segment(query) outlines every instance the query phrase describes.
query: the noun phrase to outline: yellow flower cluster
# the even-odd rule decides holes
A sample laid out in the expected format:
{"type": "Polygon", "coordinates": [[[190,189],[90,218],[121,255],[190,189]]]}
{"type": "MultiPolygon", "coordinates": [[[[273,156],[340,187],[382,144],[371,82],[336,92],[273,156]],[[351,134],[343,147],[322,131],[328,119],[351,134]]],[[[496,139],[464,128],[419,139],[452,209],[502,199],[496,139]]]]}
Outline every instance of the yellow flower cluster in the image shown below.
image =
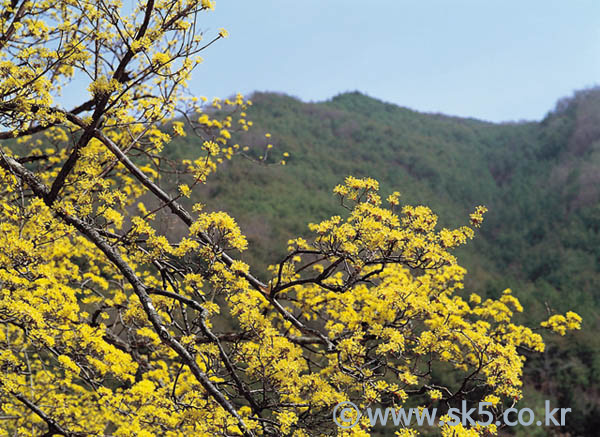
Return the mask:
{"type": "Polygon", "coordinates": [[[561,315],[554,315],[550,317],[547,321],[541,322],[542,327],[548,328],[562,336],[566,334],[567,330],[572,330],[581,329],[581,325],[582,319],[579,315],[571,311],[568,311],[565,316],[561,315]]]}
{"type": "Polygon", "coordinates": [[[190,235],[194,236],[200,232],[204,232],[210,235],[214,245],[223,248],[234,248],[243,252],[247,247],[247,240],[242,234],[234,219],[225,212],[214,212],[212,213],[201,213],[190,229],[190,235]]]}

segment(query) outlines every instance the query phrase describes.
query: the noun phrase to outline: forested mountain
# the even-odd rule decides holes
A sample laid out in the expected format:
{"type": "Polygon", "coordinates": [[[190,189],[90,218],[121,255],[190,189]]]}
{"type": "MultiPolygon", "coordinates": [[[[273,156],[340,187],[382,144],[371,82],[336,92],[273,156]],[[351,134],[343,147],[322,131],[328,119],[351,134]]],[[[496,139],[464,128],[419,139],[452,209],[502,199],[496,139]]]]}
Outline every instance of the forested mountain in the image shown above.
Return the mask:
{"type": "MultiPolygon", "coordinates": [[[[256,92],[249,115],[254,127],[236,139],[240,145],[254,145],[248,153],[255,158],[267,153],[266,163],[277,163],[287,151],[287,165],[264,165],[239,157],[224,164],[224,169],[212,176],[206,187],[194,193],[192,201],[206,203],[210,209],[224,209],[236,217],[251,242],[248,257],[266,279],[266,265],[284,253],[287,239],[307,233],[307,224],[343,212],[330,191],[348,175],[369,176],[380,181],[384,195],[398,189],[405,204],[427,204],[439,215],[442,226],[464,224],[473,208],[481,203],[489,208],[481,230],[473,242],[458,252],[460,263],[469,270],[467,289],[495,298],[509,286],[529,310],[522,316],[531,323],[547,317],[548,311],[575,310],[584,317],[584,330],[550,342],[544,359],[532,354],[527,367],[529,395],[522,406],[543,406],[543,398],[572,409],[568,427],[556,431],[576,435],[594,435],[600,420],[600,342],[596,334],[600,315],[600,89],[588,89],[562,100],[541,122],[492,123],[437,114],[425,114],[376,100],[356,92],[341,94],[326,102],[304,103],[290,96],[256,92]]],[[[169,155],[180,158],[192,156],[202,139],[191,135],[177,138],[170,146],[169,155]]],[[[521,435],[546,435],[542,429],[521,429],[521,435]]]]}

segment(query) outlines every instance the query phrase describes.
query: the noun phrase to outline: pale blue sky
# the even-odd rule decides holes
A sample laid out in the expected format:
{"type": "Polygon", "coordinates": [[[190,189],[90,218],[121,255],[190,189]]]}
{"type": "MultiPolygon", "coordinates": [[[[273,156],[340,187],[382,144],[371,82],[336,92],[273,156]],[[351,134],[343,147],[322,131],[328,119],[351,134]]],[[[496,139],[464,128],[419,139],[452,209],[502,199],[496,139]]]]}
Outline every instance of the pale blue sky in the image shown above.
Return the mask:
{"type": "Polygon", "coordinates": [[[584,87],[600,84],[600,0],[369,0],[217,0],[215,11],[203,16],[202,28],[210,34],[225,26],[231,36],[204,51],[205,62],[196,71],[191,89],[197,95],[225,96],[237,91],[246,93],[256,90],[284,92],[310,101],[327,99],[340,92],[358,90],[374,97],[422,111],[431,111],[498,121],[542,118],[558,99],[584,87]]]}
{"type": "MultiPolygon", "coordinates": [[[[200,27],[210,39],[222,26],[230,32],[229,38],[221,40],[203,52],[204,63],[197,68],[190,84],[192,94],[210,97],[226,97],[238,92],[248,94],[255,90],[281,92],[298,97],[305,101],[322,101],[342,92],[358,90],[373,97],[421,111],[442,113],[494,121],[505,121],[541,119],[561,97],[569,96],[575,90],[600,84],[600,0],[259,0],[216,0],[216,11],[200,14],[200,27]]],[[[59,101],[67,106],[79,102],[81,82],[75,81],[59,101]]]]}

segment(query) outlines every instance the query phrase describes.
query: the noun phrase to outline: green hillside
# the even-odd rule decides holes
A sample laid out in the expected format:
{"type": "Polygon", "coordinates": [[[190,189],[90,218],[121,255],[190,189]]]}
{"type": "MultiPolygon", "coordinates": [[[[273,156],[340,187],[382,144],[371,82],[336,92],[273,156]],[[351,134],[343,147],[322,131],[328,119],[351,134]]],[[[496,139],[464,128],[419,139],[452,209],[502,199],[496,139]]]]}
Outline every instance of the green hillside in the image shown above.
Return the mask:
{"type": "MultiPolygon", "coordinates": [[[[236,139],[242,145],[252,145],[250,153],[254,158],[265,153],[267,131],[273,135],[268,141],[274,145],[267,162],[276,163],[288,151],[287,165],[263,165],[238,157],[222,166],[205,187],[195,192],[192,201],[205,203],[211,209],[224,209],[236,217],[252,244],[247,256],[259,276],[266,277],[266,265],[279,259],[289,237],[307,234],[307,224],[343,211],[332,196],[331,189],[348,175],[373,177],[381,183],[383,195],[397,189],[406,204],[426,204],[439,214],[441,225],[463,224],[475,205],[483,204],[490,208],[481,231],[474,241],[458,253],[460,262],[469,270],[468,290],[495,297],[509,286],[529,310],[523,317],[535,322],[547,316],[547,310],[575,310],[584,317],[584,331],[551,341],[545,358],[532,357],[528,365],[528,388],[531,395],[523,406],[543,405],[543,399],[551,399],[572,410],[568,431],[573,435],[594,435],[600,420],[600,343],[597,334],[600,310],[600,89],[590,89],[560,101],[543,121],[496,124],[442,115],[420,113],[355,93],[345,93],[323,103],[305,103],[289,96],[257,92],[247,116],[255,123],[252,131],[236,139]]],[[[176,139],[169,149],[171,157],[191,157],[201,140],[191,135],[176,139]]],[[[523,430],[520,435],[546,435],[543,430],[523,430]]]]}

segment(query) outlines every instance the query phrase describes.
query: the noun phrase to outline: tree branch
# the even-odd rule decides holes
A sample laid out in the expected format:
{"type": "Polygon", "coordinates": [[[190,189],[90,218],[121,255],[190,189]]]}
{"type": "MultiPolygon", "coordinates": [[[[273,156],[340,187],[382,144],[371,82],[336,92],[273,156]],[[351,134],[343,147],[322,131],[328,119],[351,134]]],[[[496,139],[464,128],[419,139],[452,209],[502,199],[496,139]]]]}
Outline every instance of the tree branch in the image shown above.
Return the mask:
{"type": "Polygon", "coordinates": [[[66,430],[54,420],[45,413],[36,405],[28,399],[20,394],[13,392],[11,394],[33,412],[43,420],[48,426],[48,432],[43,435],[49,437],[55,435],[60,435],[68,437],[73,437],[77,435],[66,430]]]}
{"type": "MultiPolygon", "coordinates": [[[[196,378],[216,402],[237,420],[239,426],[245,436],[254,436],[229,400],[222,394],[209,378],[199,367],[194,358],[168,331],[163,325],[160,316],[154,307],[148,292],[149,288],[145,286],[133,270],[123,259],[116,249],[108,244],[95,229],[79,218],[57,208],[54,213],[66,223],[72,226],[85,236],[101,250],[104,254],[119,270],[132,286],[142,305],[151,323],[163,342],[173,349],[190,369],[196,378]]],[[[51,207],[52,203],[48,197],[49,190],[36,176],[11,157],[6,156],[0,149],[0,165],[13,173],[30,186],[35,195],[44,200],[47,206],[51,207]]]]}

